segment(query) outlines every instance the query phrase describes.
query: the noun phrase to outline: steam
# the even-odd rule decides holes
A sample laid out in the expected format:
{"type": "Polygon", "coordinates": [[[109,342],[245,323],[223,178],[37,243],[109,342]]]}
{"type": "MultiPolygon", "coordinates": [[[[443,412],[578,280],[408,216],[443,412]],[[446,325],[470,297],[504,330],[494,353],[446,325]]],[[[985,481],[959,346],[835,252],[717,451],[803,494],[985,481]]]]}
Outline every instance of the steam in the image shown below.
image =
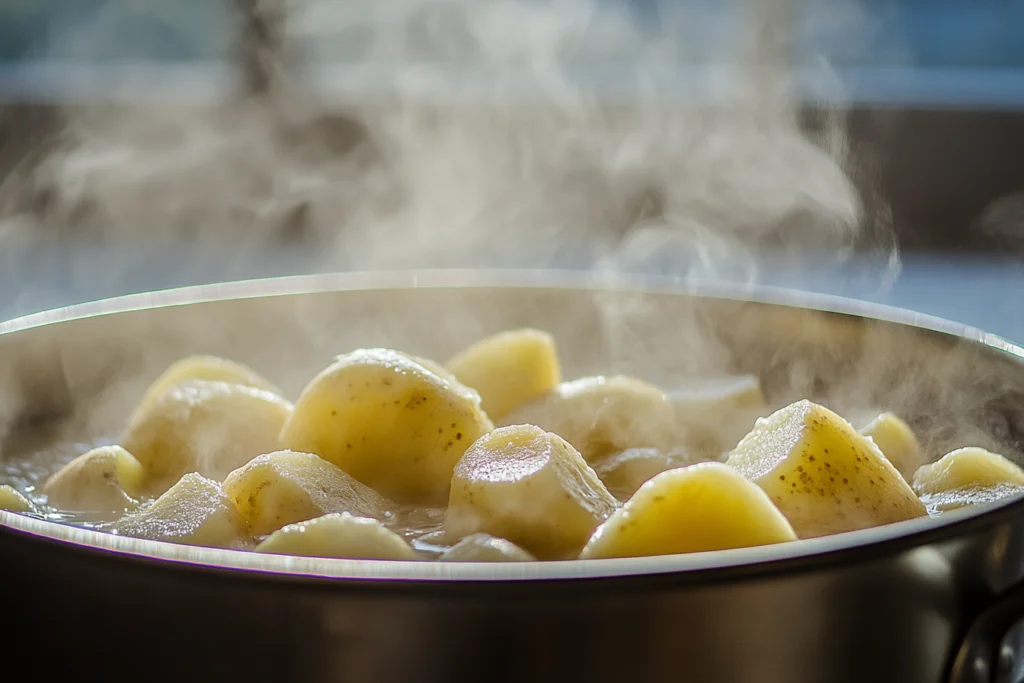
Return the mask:
{"type": "MultiPolygon", "coordinates": [[[[324,262],[338,267],[379,268],[463,265],[592,266],[608,272],[653,269],[686,277],[755,280],[763,254],[847,260],[854,247],[864,250],[868,217],[850,177],[841,117],[832,117],[814,140],[799,129],[788,71],[785,2],[735,3],[732,25],[699,8],[658,0],[642,3],[427,0],[365,1],[295,0],[285,5],[288,22],[282,53],[270,69],[270,93],[203,107],[89,107],[73,112],[58,149],[31,177],[28,191],[44,198],[44,220],[109,242],[173,240],[257,250],[295,242],[315,245],[324,262]],[[344,94],[364,93],[363,101],[346,104],[344,94]],[[328,96],[310,94],[310,81],[328,96]]],[[[77,50],[109,41],[119,23],[106,14],[77,35],[77,50]]],[[[896,248],[891,229],[869,239],[890,264],[896,248]]]]}

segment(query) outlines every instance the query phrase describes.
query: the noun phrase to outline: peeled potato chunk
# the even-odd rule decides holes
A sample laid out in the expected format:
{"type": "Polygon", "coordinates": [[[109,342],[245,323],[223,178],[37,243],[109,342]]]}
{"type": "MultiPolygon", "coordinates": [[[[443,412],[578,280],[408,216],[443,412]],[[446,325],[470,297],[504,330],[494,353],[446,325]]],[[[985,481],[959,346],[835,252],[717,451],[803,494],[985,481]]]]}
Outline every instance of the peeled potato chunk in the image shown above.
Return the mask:
{"type": "Polygon", "coordinates": [[[442,505],[447,498],[453,467],[471,443],[494,427],[481,408],[479,394],[451,378],[445,377],[413,357],[386,349],[362,349],[341,357],[311,381],[297,401],[294,413],[284,426],[281,437],[285,449],[314,453],[342,468],[357,479],[399,503],[442,505]]]}
{"type": "Polygon", "coordinates": [[[515,562],[534,561],[535,557],[510,541],[482,533],[477,533],[466,537],[440,555],[439,560],[457,562],[515,562]]]}
{"type": "Polygon", "coordinates": [[[716,462],[708,462],[661,473],[646,483],[616,512],[598,528],[580,555],[581,559],[647,556],[709,551],[771,544],[797,540],[792,526],[763,490],[727,465],[716,462]]]}
{"type": "Polygon", "coordinates": [[[218,483],[193,472],[185,475],[145,510],[130,514],[113,523],[109,528],[119,535],[191,545],[228,548],[246,548],[251,540],[245,523],[232,502],[218,483]]]}
{"type": "Polygon", "coordinates": [[[901,419],[891,413],[886,412],[879,415],[863,428],[860,433],[870,438],[907,481],[912,481],[914,474],[924,461],[917,439],[910,427],[901,419]]]}
{"type": "Polygon", "coordinates": [[[332,513],[315,519],[286,526],[273,534],[257,546],[256,551],[266,553],[334,558],[392,560],[417,560],[418,556],[409,544],[398,535],[382,526],[377,520],[344,514],[332,513]]]}
{"type": "Polygon", "coordinates": [[[830,410],[806,400],[792,404],[757,422],[753,429],[738,445],[726,462],[762,488],[785,515],[802,539],[887,524],[926,515],[926,510],[911,488],[873,442],[855,431],[847,422],[830,410]]]}
{"type": "Polygon", "coordinates": [[[620,500],[625,500],[632,496],[643,484],[662,472],[697,463],[699,460],[686,451],[679,449],[668,451],[652,448],[633,448],[603,459],[594,466],[595,471],[611,493],[620,500]]]}
{"type": "Polygon", "coordinates": [[[732,449],[752,428],[757,418],[767,415],[769,411],[758,378],[753,374],[688,381],[685,387],[669,392],[667,396],[673,405],[678,426],[685,433],[684,442],[689,450],[703,459],[715,459],[725,451],[732,449]]]}
{"type": "Polygon", "coordinates": [[[146,472],[146,491],[159,494],[189,471],[220,481],[231,472],[258,455],[280,450],[279,432],[292,411],[292,405],[275,394],[248,386],[215,381],[189,380],[178,384],[162,394],[149,408],[136,414],[120,440],[121,445],[141,462],[146,472]]]}
{"type": "Polygon", "coordinates": [[[27,498],[14,488],[8,485],[0,485],[0,510],[8,511],[18,513],[35,511],[35,507],[27,498]]]}
{"type": "Polygon", "coordinates": [[[141,463],[130,453],[120,446],[102,446],[91,450],[79,456],[63,467],[48,480],[43,489],[49,503],[60,509],[121,514],[138,508],[138,502],[127,491],[138,493],[143,483],[144,473],[141,463]]]}
{"type": "Polygon", "coordinates": [[[147,411],[162,394],[176,385],[189,380],[215,381],[248,386],[280,395],[279,390],[249,367],[239,363],[215,356],[207,355],[193,355],[184,358],[171,365],[149,386],[136,411],[142,412],[147,411]]]}
{"type": "Polygon", "coordinates": [[[521,329],[501,333],[476,342],[448,361],[447,368],[461,383],[476,390],[481,396],[483,409],[493,419],[499,419],[518,407],[547,393],[561,381],[561,371],[554,340],[550,334],[532,329],[521,329]]]}
{"type": "Polygon", "coordinates": [[[520,425],[500,428],[480,438],[466,452],[455,468],[444,529],[452,536],[461,537],[481,532],[507,539],[542,559],[571,557],[578,553],[596,527],[616,509],[617,503],[579,453],[562,438],[531,425],[520,425]]]}
{"type": "Polygon", "coordinates": [[[257,457],[233,472],[225,479],[223,487],[249,525],[251,532],[257,536],[269,534],[289,524],[308,520],[330,513],[346,512],[365,517],[380,517],[395,505],[336,466],[313,454],[288,451],[280,451],[257,457]]]}
{"type": "Polygon", "coordinates": [[[970,447],[952,451],[934,463],[920,467],[913,478],[914,488],[929,508],[938,511],[950,510],[969,505],[989,503],[1024,491],[1024,470],[1004,457],[980,448],[970,447]]]}
{"type": "Polygon", "coordinates": [[[673,405],[661,390],[640,380],[623,376],[597,376],[561,383],[547,395],[520,408],[502,420],[504,424],[532,424],[561,436],[582,453],[587,462],[594,463],[613,453],[636,447],[672,448],[678,435],[673,405]]]}

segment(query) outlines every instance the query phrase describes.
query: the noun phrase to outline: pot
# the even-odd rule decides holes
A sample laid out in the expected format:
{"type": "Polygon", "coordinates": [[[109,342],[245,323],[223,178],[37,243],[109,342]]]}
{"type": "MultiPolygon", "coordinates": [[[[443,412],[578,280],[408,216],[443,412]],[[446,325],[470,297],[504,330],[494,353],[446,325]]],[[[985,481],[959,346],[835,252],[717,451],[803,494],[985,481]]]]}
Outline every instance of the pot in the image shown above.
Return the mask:
{"type": "MultiPolygon", "coordinates": [[[[1014,659],[1000,650],[1009,629],[1024,612],[1024,498],[857,532],[767,547],[649,558],[516,564],[411,563],[277,557],[124,538],[0,511],[0,574],[9,639],[4,664],[50,681],[83,676],[110,681],[255,680],[306,681],[590,681],[982,683],[1014,659]]],[[[0,419],[6,430],[0,453],[8,469],[33,451],[114,434],[154,375],[187,352],[216,353],[251,364],[292,395],[336,354],[358,346],[386,345],[440,360],[479,336],[510,327],[534,326],[556,334],[567,377],[625,372],[668,387],[688,377],[756,371],[774,405],[807,396],[841,411],[876,405],[898,412],[917,428],[925,448],[935,456],[960,445],[984,445],[1021,461],[1020,434],[1024,433],[1024,350],[1000,339],[959,325],[893,309],[785,291],[628,278],[609,281],[580,273],[448,272],[314,276],[219,285],[132,296],[34,315],[0,325],[0,419]]]]}

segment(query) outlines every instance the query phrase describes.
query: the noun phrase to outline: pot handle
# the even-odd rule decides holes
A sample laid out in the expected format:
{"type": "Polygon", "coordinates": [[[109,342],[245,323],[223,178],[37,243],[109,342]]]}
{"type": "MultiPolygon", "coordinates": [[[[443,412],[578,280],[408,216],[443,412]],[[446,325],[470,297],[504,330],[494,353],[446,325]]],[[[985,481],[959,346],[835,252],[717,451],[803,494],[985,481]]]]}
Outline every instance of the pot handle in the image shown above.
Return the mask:
{"type": "Polygon", "coordinates": [[[999,654],[998,649],[1006,633],[1020,620],[1024,617],[1024,581],[1020,581],[997,596],[990,605],[977,616],[967,631],[953,660],[947,683],[992,683],[999,663],[999,654]]]}

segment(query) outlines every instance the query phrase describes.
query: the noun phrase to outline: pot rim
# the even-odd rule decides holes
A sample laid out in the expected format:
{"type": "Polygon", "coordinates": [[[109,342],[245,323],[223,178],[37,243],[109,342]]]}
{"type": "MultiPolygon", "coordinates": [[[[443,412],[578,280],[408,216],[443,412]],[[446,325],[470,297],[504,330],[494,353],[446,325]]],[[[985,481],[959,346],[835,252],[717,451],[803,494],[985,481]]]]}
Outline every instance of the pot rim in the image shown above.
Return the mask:
{"type": "MultiPolygon", "coordinates": [[[[782,571],[796,571],[890,555],[1002,523],[1024,511],[1024,493],[992,504],[944,513],[940,519],[926,517],[873,528],[774,545],[655,557],[515,563],[413,562],[281,556],[129,538],[0,510],[0,534],[7,531],[78,549],[177,567],[298,580],[316,579],[426,583],[526,582],[644,577],[672,574],[674,579],[704,581],[713,578],[760,577],[782,571]]],[[[0,336],[64,322],[147,309],[232,300],[348,291],[427,288],[523,288],[673,294],[806,309],[877,320],[931,331],[974,342],[1024,363],[1024,348],[995,335],[965,325],[903,309],[836,296],[758,285],[655,276],[556,270],[457,270],[351,272],[277,277],[194,286],[117,297],[40,312],[0,323],[0,336]]]]}

